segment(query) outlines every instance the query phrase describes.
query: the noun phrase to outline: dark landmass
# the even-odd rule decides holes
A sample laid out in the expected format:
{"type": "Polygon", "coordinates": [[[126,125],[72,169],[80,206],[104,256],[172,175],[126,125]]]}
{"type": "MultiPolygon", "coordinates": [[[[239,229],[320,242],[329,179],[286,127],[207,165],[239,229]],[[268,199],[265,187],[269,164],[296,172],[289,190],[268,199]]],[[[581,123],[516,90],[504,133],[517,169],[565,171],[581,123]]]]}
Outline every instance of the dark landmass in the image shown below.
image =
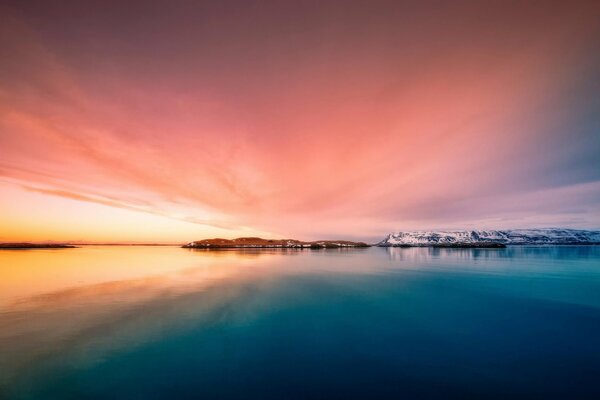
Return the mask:
{"type": "Polygon", "coordinates": [[[28,249],[55,249],[72,248],[76,248],[77,246],[66,244],[45,244],[23,243],[0,243],[0,250],[5,250],[28,249]]]}
{"type": "Polygon", "coordinates": [[[293,239],[276,239],[272,240],[255,237],[244,237],[246,238],[228,239],[220,239],[222,238],[208,239],[191,242],[182,246],[183,248],[202,249],[217,249],[240,248],[285,248],[308,249],[325,249],[348,248],[358,248],[371,247],[367,244],[362,242],[355,242],[339,240],[326,240],[306,242],[293,239]]]}

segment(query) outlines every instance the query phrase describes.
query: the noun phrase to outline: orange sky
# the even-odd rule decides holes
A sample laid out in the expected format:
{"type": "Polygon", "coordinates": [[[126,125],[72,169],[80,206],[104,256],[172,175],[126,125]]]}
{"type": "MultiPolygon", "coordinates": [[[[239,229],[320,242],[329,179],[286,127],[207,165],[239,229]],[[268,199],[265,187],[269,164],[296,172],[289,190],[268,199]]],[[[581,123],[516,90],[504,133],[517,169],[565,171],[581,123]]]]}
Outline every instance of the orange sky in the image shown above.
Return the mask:
{"type": "Polygon", "coordinates": [[[548,226],[600,227],[599,59],[600,9],[597,2],[546,2],[543,8],[533,2],[212,2],[58,2],[54,4],[9,2],[0,10],[0,240],[54,240],[179,242],[215,236],[228,237],[256,235],[277,237],[375,239],[392,230],[447,228],[498,228],[548,226]]]}

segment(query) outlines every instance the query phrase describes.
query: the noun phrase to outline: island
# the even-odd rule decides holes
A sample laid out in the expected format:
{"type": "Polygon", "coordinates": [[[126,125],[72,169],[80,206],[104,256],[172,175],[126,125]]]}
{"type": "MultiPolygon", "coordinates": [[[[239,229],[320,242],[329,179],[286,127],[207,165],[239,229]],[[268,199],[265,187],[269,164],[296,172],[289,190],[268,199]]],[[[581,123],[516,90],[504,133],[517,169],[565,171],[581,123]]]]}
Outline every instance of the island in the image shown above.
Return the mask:
{"type": "Polygon", "coordinates": [[[327,249],[350,248],[361,248],[370,247],[370,245],[362,242],[356,242],[341,240],[323,240],[306,242],[294,239],[265,239],[257,237],[241,237],[243,238],[229,239],[216,238],[190,242],[182,246],[183,248],[198,249],[236,249],[240,248],[257,249],[266,248],[270,249],[274,248],[307,249],[327,249]]]}
{"type": "Polygon", "coordinates": [[[33,243],[22,242],[18,243],[0,243],[0,250],[7,250],[30,249],[57,249],[72,248],[76,248],[77,246],[66,244],[42,243],[33,243]]]}

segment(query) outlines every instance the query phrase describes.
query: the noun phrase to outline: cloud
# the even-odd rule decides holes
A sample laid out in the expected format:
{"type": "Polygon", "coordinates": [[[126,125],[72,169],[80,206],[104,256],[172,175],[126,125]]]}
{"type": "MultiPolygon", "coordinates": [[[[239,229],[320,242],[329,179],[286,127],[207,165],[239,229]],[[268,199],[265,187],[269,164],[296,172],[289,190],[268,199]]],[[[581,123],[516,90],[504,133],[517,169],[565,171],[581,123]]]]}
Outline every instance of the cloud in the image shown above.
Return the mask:
{"type": "MultiPolygon", "coordinates": [[[[459,224],[483,218],[484,214],[521,215],[522,203],[511,203],[516,198],[528,198],[528,193],[596,181],[600,176],[576,160],[591,158],[598,143],[591,138],[596,130],[580,128],[572,141],[569,130],[576,116],[572,105],[583,99],[578,71],[596,60],[589,59],[597,34],[598,7],[578,5],[544,7],[460,4],[433,12],[426,7],[381,5],[381,13],[362,6],[295,9],[293,5],[271,5],[262,13],[251,8],[233,11],[224,6],[208,6],[200,12],[192,5],[174,7],[170,16],[149,9],[144,18],[122,19],[123,10],[90,5],[89,9],[72,6],[77,18],[66,18],[60,7],[14,4],[2,11],[0,54],[5,61],[0,78],[0,170],[4,178],[16,180],[32,191],[58,197],[228,229],[266,230],[285,235],[341,235],[411,222],[424,228],[437,224],[459,224]]],[[[548,211],[583,208],[591,199],[575,190],[554,198],[536,197],[536,203],[548,211]]]]}
{"type": "Polygon", "coordinates": [[[156,206],[150,205],[146,206],[132,205],[116,199],[110,199],[57,189],[38,188],[26,185],[19,185],[24,189],[29,191],[63,198],[73,200],[99,204],[105,206],[145,213],[192,223],[197,224],[210,226],[223,229],[234,230],[245,229],[245,227],[235,224],[222,221],[217,221],[188,216],[175,217],[166,212],[157,211],[156,206]]]}

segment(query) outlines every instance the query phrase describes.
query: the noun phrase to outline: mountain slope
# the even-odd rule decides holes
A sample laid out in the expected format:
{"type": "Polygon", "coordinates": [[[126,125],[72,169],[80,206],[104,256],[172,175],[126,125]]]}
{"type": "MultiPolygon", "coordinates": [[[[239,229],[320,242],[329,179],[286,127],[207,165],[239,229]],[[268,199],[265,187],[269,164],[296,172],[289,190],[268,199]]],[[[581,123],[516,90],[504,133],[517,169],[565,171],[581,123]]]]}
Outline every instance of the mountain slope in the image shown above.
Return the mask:
{"type": "Polygon", "coordinates": [[[447,246],[484,247],[488,244],[513,245],[537,245],[546,244],[550,245],[569,244],[600,244],[600,231],[549,228],[547,229],[530,229],[496,230],[448,231],[425,231],[397,232],[389,234],[386,238],[376,245],[385,247],[394,246],[447,246]]]}

